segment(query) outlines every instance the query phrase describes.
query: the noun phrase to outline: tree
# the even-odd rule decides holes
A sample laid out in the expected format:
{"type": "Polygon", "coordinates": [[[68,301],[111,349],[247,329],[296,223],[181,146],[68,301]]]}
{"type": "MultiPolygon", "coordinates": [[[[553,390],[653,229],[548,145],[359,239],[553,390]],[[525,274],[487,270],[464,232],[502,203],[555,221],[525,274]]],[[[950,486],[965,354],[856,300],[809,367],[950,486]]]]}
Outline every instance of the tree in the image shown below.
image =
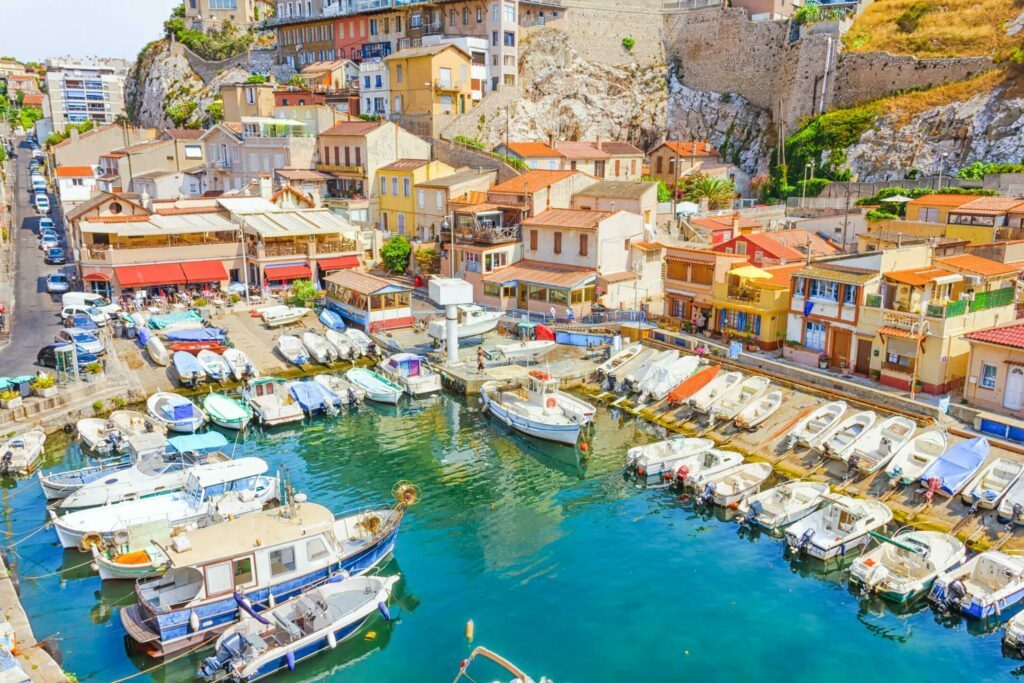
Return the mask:
{"type": "Polygon", "coordinates": [[[707,199],[709,208],[714,209],[729,208],[735,196],[736,192],[734,183],[729,179],[713,177],[701,173],[697,173],[680,180],[679,187],[684,198],[688,201],[699,203],[703,199],[707,199]]]}
{"type": "Polygon", "coordinates": [[[381,258],[385,267],[389,272],[399,274],[404,273],[407,269],[411,252],[411,246],[407,238],[401,235],[396,235],[387,241],[381,248],[381,258]]]}
{"type": "Polygon", "coordinates": [[[657,193],[657,201],[660,203],[666,203],[671,201],[671,193],[668,187],[664,181],[660,179],[655,179],[650,176],[642,176],[642,182],[657,182],[658,186],[657,193]]]}
{"type": "Polygon", "coordinates": [[[315,285],[309,280],[298,280],[293,282],[291,288],[291,294],[287,302],[292,305],[310,308],[315,301],[318,295],[315,285]]]}

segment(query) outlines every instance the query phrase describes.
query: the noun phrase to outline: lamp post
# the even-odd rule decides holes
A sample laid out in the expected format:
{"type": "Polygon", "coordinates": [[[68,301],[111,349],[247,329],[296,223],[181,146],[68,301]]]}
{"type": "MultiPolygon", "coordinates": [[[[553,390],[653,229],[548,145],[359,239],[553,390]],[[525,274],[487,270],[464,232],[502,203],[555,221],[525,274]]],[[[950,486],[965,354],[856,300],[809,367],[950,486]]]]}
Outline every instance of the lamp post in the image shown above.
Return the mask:
{"type": "Polygon", "coordinates": [[[813,177],[813,164],[809,162],[805,164],[802,179],[802,190],[800,208],[804,208],[808,178],[809,174],[812,179],[813,177]]]}
{"type": "Polygon", "coordinates": [[[455,253],[454,255],[455,240],[454,231],[448,218],[447,214],[442,220],[440,225],[442,233],[446,230],[450,230],[450,246],[449,253],[450,277],[454,278],[454,263],[455,253]]]}

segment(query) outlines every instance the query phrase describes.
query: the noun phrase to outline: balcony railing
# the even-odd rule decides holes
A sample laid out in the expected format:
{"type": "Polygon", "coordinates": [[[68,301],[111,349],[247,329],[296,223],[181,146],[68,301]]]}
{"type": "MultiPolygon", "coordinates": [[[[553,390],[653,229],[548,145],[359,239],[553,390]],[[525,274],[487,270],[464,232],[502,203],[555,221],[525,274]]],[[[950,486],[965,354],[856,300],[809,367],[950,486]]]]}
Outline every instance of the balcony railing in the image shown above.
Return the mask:
{"type": "Polygon", "coordinates": [[[344,173],[360,175],[365,175],[365,167],[361,165],[339,165],[325,164],[317,163],[316,167],[318,171],[329,173],[344,173]]]}
{"type": "Polygon", "coordinates": [[[761,290],[758,289],[742,288],[728,290],[727,295],[729,299],[745,302],[754,303],[760,302],[761,290]]]}
{"type": "Polygon", "coordinates": [[[324,240],[316,243],[316,253],[320,255],[332,253],[358,251],[358,246],[353,240],[324,240]]]}
{"type": "Polygon", "coordinates": [[[436,79],[434,83],[434,87],[436,90],[455,91],[461,91],[463,87],[463,81],[448,81],[440,79],[436,79]]]}
{"type": "MultiPolygon", "coordinates": [[[[455,227],[455,240],[463,242],[472,242],[492,244],[497,244],[518,241],[521,236],[520,226],[489,226],[455,227]]],[[[450,229],[441,230],[441,241],[451,241],[450,229]]]]}
{"type": "Polygon", "coordinates": [[[232,161],[229,159],[218,159],[214,160],[211,160],[208,162],[209,166],[215,170],[228,170],[232,169],[233,165],[232,161]]]}

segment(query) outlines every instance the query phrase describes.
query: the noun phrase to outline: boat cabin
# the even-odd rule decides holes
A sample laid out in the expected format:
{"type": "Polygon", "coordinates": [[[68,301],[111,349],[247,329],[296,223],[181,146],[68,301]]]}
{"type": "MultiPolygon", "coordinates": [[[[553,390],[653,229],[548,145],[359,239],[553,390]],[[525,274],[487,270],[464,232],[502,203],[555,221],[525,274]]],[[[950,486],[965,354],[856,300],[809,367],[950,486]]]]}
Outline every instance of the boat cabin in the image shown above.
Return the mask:
{"type": "Polygon", "coordinates": [[[397,354],[390,357],[387,361],[387,369],[391,372],[405,378],[426,376],[432,374],[425,357],[412,354],[397,354]]]}
{"type": "Polygon", "coordinates": [[[251,500],[257,497],[257,488],[268,485],[267,480],[261,481],[261,475],[265,474],[268,468],[266,462],[259,458],[241,458],[212,466],[202,466],[194,468],[188,475],[183,491],[187,502],[193,509],[198,508],[201,503],[230,492],[238,492],[244,500],[251,500]]]}

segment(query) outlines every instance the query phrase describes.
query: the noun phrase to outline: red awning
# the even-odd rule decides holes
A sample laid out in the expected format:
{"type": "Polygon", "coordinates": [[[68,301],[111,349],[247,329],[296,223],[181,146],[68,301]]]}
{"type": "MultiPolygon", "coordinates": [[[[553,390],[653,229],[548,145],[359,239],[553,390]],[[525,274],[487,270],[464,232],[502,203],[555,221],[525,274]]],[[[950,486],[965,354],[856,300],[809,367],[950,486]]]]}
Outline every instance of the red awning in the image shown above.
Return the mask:
{"type": "Polygon", "coordinates": [[[318,265],[321,271],[329,271],[353,268],[357,268],[361,265],[358,256],[353,255],[351,256],[346,256],[327,258],[318,260],[318,265]]]}
{"type": "Polygon", "coordinates": [[[269,266],[264,269],[266,280],[289,280],[312,277],[312,271],[307,263],[276,266],[269,266]]]}
{"type": "Polygon", "coordinates": [[[187,281],[180,264],[175,263],[171,264],[152,264],[132,266],[116,266],[114,270],[121,287],[131,287],[185,284],[187,281]]]}
{"type": "Polygon", "coordinates": [[[208,260],[206,261],[185,262],[181,263],[181,267],[189,284],[225,281],[230,279],[221,261],[217,260],[208,260]]]}
{"type": "Polygon", "coordinates": [[[111,277],[107,274],[102,272],[92,272],[84,275],[84,281],[110,281],[111,277]]]}

